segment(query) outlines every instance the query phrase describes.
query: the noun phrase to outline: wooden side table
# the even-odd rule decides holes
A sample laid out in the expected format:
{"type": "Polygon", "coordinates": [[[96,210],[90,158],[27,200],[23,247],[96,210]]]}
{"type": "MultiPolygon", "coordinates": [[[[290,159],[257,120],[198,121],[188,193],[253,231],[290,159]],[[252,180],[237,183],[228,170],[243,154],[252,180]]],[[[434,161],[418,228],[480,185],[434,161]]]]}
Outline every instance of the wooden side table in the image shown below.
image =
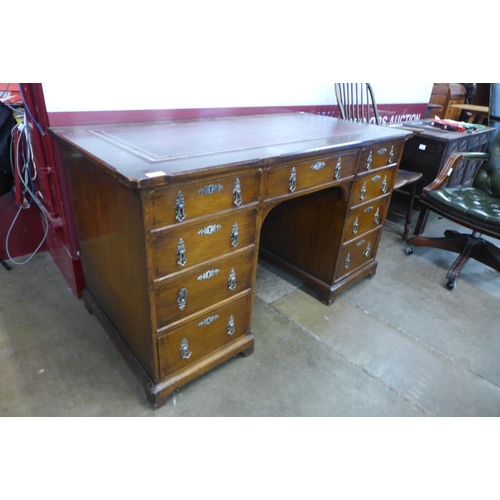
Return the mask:
{"type": "Polygon", "coordinates": [[[416,194],[417,182],[422,178],[422,173],[403,170],[399,170],[398,175],[394,184],[394,191],[403,193],[408,195],[409,197],[408,203],[406,209],[406,213],[402,214],[397,213],[397,215],[404,216],[405,220],[403,235],[403,240],[407,241],[410,229],[414,205],[414,202],[416,194]],[[409,193],[403,190],[407,185],[409,189],[409,193]]]}
{"type": "Polygon", "coordinates": [[[417,122],[405,123],[405,127],[419,129],[418,133],[406,141],[400,166],[401,169],[423,173],[422,177],[417,183],[417,204],[422,189],[433,181],[443,167],[448,156],[453,153],[471,151],[482,152],[486,151],[495,129],[490,127],[481,127],[472,132],[455,132],[443,130],[430,125],[431,119],[427,119],[417,122]]]}

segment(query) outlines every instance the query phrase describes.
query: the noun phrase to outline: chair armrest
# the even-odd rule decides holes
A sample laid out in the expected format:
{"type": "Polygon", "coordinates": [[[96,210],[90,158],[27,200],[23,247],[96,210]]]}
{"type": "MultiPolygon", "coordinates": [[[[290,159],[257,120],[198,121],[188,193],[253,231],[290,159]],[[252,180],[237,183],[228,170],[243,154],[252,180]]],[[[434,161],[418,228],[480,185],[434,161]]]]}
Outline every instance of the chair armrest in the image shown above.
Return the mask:
{"type": "Polygon", "coordinates": [[[461,154],[463,155],[463,159],[477,159],[488,160],[490,157],[490,153],[482,152],[466,152],[464,153],[458,153],[456,154],[461,154]]]}
{"type": "Polygon", "coordinates": [[[457,164],[463,160],[487,160],[491,157],[489,153],[479,152],[462,152],[460,153],[454,153],[450,154],[443,168],[436,178],[428,185],[422,189],[422,194],[426,194],[430,191],[437,189],[439,189],[445,185],[457,164]]]}

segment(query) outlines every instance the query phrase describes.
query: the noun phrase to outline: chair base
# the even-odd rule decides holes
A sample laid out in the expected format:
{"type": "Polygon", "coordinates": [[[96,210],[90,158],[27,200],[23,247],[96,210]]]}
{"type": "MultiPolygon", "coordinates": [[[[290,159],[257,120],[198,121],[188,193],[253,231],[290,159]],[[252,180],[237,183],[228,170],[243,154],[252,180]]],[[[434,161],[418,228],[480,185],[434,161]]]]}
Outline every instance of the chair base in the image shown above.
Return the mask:
{"type": "Polygon", "coordinates": [[[490,242],[474,234],[465,234],[450,230],[446,230],[442,238],[435,238],[419,236],[415,236],[407,240],[408,247],[406,253],[409,254],[413,253],[413,247],[424,246],[451,251],[460,254],[450,268],[446,276],[448,280],[447,288],[451,290],[455,288],[455,281],[461,271],[467,262],[472,258],[499,272],[500,272],[500,249],[490,242]]]}

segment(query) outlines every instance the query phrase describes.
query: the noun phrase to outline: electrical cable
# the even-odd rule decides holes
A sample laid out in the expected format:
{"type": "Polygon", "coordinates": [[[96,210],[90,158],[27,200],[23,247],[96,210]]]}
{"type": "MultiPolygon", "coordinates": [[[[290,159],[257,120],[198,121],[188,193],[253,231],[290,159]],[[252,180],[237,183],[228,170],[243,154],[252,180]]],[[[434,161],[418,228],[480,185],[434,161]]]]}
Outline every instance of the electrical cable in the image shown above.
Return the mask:
{"type": "Polygon", "coordinates": [[[6,238],[6,253],[11,263],[18,265],[23,265],[29,262],[35,255],[41,247],[45,241],[48,235],[49,223],[46,215],[42,210],[41,212],[45,220],[46,227],[45,228],[45,232],[43,237],[40,243],[36,249],[29,258],[21,262],[16,261],[10,254],[8,246],[11,232],[20,214],[23,209],[22,205],[18,210],[8,231],[6,238]]]}
{"type": "Polygon", "coordinates": [[[35,193],[34,181],[38,174],[29,131],[26,120],[26,114],[17,124],[11,132],[12,138],[10,156],[13,174],[18,177],[24,188],[20,194],[21,204],[15,203],[18,208],[17,212],[7,233],[5,243],[6,253],[10,261],[16,265],[23,265],[29,262],[35,255],[42,246],[47,237],[49,228],[49,222],[43,206],[41,202],[37,197],[35,193]],[[11,256],[9,248],[9,242],[11,233],[15,225],[22,210],[30,207],[33,200],[39,209],[45,221],[45,230],[44,235],[40,243],[30,257],[21,262],[17,261],[11,256]],[[16,143],[14,152],[14,138],[16,129],[19,134],[16,143]],[[25,148],[22,148],[23,139],[25,143],[25,148]],[[30,165],[32,165],[33,171],[32,175],[30,165]],[[30,199],[28,200],[25,195],[29,195],[30,199]]]}

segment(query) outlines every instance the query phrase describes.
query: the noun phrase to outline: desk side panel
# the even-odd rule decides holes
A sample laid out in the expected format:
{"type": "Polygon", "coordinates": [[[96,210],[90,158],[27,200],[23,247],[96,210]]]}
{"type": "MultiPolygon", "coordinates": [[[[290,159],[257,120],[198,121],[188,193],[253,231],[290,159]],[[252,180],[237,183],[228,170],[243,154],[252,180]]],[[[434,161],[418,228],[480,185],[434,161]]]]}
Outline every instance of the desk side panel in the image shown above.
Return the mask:
{"type": "Polygon", "coordinates": [[[148,289],[144,225],[140,193],[126,187],[77,151],[62,143],[61,147],[75,218],[86,288],[106,318],[151,378],[155,378],[156,369],[153,350],[148,289]]]}

